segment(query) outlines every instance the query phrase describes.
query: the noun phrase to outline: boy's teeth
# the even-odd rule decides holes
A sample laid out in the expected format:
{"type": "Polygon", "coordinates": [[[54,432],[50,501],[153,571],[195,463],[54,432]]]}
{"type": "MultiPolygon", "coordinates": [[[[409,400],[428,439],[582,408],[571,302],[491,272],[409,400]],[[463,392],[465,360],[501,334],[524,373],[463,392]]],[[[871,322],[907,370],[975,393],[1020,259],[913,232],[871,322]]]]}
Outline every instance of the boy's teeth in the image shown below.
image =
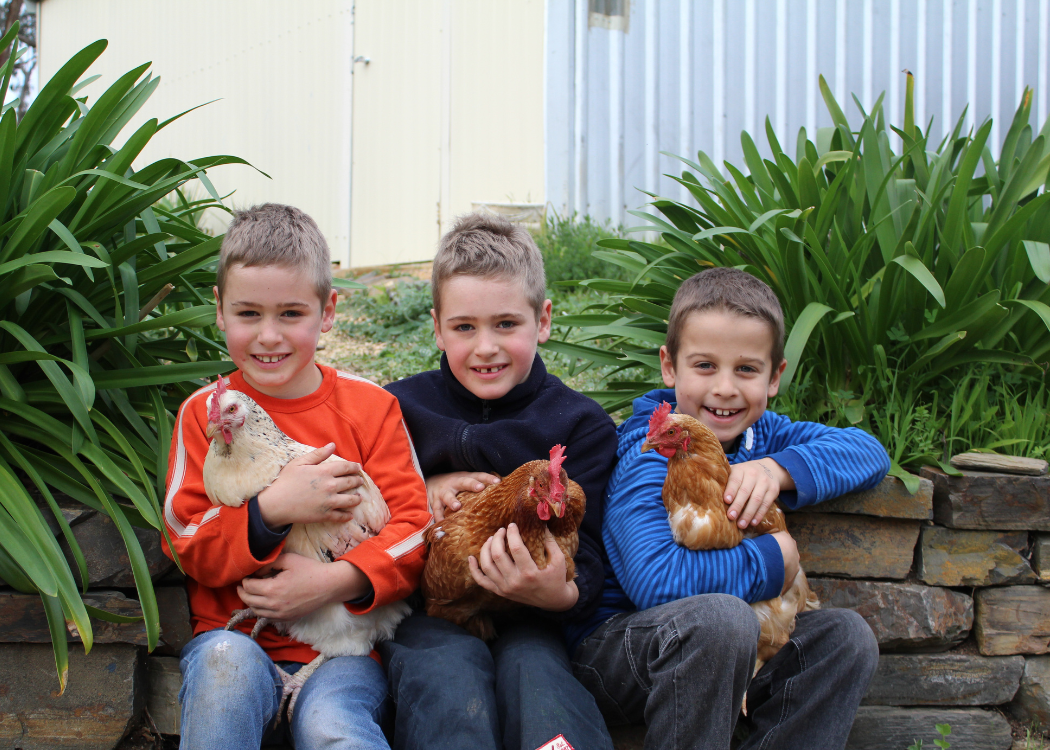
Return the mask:
{"type": "Polygon", "coordinates": [[[478,372],[483,374],[487,374],[499,371],[502,367],[492,367],[490,368],[475,368],[478,372]]]}
{"type": "Polygon", "coordinates": [[[713,409],[712,410],[717,416],[721,416],[723,417],[727,416],[731,416],[737,410],[713,409]]]}
{"type": "Polygon", "coordinates": [[[277,362],[284,358],[284,355],[267,356],[257,355],[257,359],[264,363],[270,363],[277,362]]]}

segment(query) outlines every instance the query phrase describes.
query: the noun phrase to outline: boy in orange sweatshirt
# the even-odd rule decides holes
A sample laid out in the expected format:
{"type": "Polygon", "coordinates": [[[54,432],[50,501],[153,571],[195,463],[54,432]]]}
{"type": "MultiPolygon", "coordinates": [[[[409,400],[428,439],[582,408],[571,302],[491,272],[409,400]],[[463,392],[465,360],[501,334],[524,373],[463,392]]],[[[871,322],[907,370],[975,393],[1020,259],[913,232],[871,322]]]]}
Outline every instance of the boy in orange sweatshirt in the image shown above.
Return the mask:
{"type": "Polygon", "coordinates": [[[316,747],[388,748],[381,727],[388,703],[386,678],[376,658],[343,656],[325,662],[303,685],[290,726],[283,718],[273,727],[284,687],[276,662],[288,673],[318,656],[313,649],[267,626],[254,641],[249,636],[252,620],[233,631],[223,630],[234,610],[251,607],[258,616],[278,620],[297,619],[330,602],[344,602],[350,613],[363,613],[406,597],[417,585],[424,559],[422,531],[430,522],[426,493],[396,398],[370,382],[314,363],[318,335],[333,326],[335,307],[327,244],[312,219],[293,207],[268,204],[237,213],[223,241],[217,273],[217,320],[238,370],[229,376],[228,386],[252,397],[293,440],[319,448],[287,464],[273,483],[238,507],[213,506],[205,493],[201,469],[209,448],[207,399],[215,384],[195,392],[180,408],[172,440],[164,515],[166,526],[186,574],[195,638],[182,650],[182,748],[259,747],[261,743],[291,739],[298,750],[316,747]],[[357,497],[348,493],[362,484],[361,468],[376,482],[391,512],[391,521],[377,534],[328,564],[281,551],[291,523],[347,520],[357,497]],[[348,460],[323,462],[335,452],[348,460]]]}

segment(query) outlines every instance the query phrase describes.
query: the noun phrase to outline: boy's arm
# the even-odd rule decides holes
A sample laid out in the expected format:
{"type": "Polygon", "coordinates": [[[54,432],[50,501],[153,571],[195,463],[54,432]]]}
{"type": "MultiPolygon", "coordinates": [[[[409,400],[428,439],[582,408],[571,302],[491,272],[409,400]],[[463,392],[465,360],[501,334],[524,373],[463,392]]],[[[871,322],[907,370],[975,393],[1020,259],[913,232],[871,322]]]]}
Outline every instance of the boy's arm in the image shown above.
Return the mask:
{"type": "Polygon", "coordinates": [[[773,415],[768,456],[790,473],[796,491],[781,493],[780,500],[785,506],[792,509],[821,502],[849,492],[874,487],[885,477],[890,468],[890,459],[884,447],[871,435],[857,428],[836,428],[810,422],[793,422],[783,415],[773,415]]]}
{"type": "Polygon", "coordinates": [[[424,563],[423,531],[433,522],[427,503],[426,490],[397,400],[391,396],[377,400],[367,427],[377,438],[364,455],[363,468],[378,486],[391,513],[391,518],[378,535],[363,542],[338,559],[351,563],[364,573],[371,583],[373,596],[360,598],[347,604],[351,612],[364,613],[373,608],[405,598],[417,587],[424,563]]]}
{"type": "Polygon", "coordinates": [[[731,594],[750,602],[762,601],[780,595],[784,582],[784,560],[779,543],[770,534],[744,540],[738,547],[726,550],[692,551],[675,543],[668,525],[667,513],[662,501],[662,490],[667,471],[667,460],[654,452],[640,454],[635,446],[615,469],[609,487],[603,525],[604,542],[613,570],[628,596],[639,609],[645,609],[690,596],[711,593],[731,594]]]}
{"type": "MultiPolygon", "coordinates": [[[[189,577],[208,588],[218,588],[236,583],[277,558],[283,545],[277,544],[262,558],[254,557],[249,546],[249,510],[247,501],[238,508],[213,505],[205,493],[202,472],[210,441],[205,434],[207,419],[205,403],[211,388],[195,393],[180,408],[172,436],[164,511],[164,522],[184,570],[189,577]]],[[[165,539],[163,546],[165,553],[172,556],[165,539]]]]}

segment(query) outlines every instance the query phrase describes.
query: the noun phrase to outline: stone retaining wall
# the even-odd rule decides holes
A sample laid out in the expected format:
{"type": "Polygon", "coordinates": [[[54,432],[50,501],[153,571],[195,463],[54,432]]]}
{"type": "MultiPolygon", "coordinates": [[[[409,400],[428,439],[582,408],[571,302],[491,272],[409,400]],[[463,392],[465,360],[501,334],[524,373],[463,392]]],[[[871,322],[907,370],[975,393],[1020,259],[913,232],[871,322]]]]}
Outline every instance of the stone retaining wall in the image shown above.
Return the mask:
{"type": "MultiPolygon", "coordinates": [[[[848,746],[853,750],[905,748],[919,737],[932,747],[937,722],[952,724],[951,746],[973,750],[1009,750],[1012,740],[1006,715],[1050,729],[1050,587],[1050,478],[966,472],[961,478],[926,469],[917,495],[910,495],[899,481],[890,477],[872,491],[848,495],[789,516],[789,525],[799,544],[802,564],[824,606],[856,608],[872,627],[882,650],[879,668],[854,725],[848,746]]],[[[161,645],[147,656],[143,626],[94,621],[95,647],[87,657],[77,645],[70,648],[69,688],[60,698],[46,619],[38,597],[0,588],[0,748],[113,748],[146,706],[151,720],[162,733],[179,733],[177,652],[191,637],[183,578],[161,552],[157,534],[139,532],[156,585],[161,617],[161,645]]],[[[62,508],[89,562],[91,605],[122,614],[139,614],[122,541],[107,517],[70,502],[62,508]]],[[[631,728],[614,733],[619,750],[641,748],[642,730],[631,728]]]]}

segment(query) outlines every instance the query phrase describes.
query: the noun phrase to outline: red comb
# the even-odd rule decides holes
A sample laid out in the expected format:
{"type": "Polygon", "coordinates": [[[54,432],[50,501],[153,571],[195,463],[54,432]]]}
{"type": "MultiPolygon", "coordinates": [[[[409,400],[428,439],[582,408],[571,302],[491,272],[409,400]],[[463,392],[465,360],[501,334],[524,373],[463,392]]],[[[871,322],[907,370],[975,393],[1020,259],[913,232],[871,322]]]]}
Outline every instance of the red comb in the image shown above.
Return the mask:
{"type": "Polygon", "coordinates": [[[672,408],[669,402],[664,401],[653,413],[649,422],[649,433],[646,438],[651,438],[655,437],[656,433],[660,432],[665,421],[671,412],[672,408]]]}
{"type": "Polygon", "coordinates": [[[221,417],[219,404],[219,400],[226,390],[225,384],[222,376],[219,376],[216,390],[211,400],[211,404],[208,415],[209,421],[214,424],[218,424],[221,417]]]}
{"type": "Polygon", "coordinates": [[[566,489],[560,480],[561,467],[564,461],[564,447],[559,444],[553,447],[550,452],[549,472],[551,480],[550,492],[552,496],[559,499],[566,489]]]}

